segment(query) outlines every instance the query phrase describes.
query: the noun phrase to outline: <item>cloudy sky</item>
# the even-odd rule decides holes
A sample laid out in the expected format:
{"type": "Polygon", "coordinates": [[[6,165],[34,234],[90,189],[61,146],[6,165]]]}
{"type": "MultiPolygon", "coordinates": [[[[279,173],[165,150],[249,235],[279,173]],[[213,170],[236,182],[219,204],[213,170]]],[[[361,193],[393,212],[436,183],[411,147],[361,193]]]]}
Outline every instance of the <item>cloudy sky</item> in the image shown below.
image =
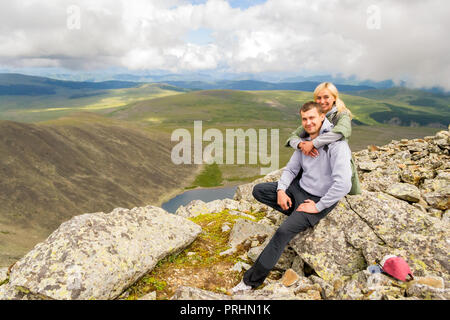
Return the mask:
{"type": "Polygon", "coordinates": [[[15,68],[42,68],[51,67],[93,71],[114,67],[125,68],[131,71],[146,70],[165,70],[172,72],[219,70],[230,72],[270,72],[340,73],[345,76],[356,75],[359,79],[406,81],[412,86],[440,86],[450,91],[450,60],[448,34],[450,27],[450,2],[445,0],[276,0],[85,0],[18,0],[0,2],[0,67],[15,68]]]}

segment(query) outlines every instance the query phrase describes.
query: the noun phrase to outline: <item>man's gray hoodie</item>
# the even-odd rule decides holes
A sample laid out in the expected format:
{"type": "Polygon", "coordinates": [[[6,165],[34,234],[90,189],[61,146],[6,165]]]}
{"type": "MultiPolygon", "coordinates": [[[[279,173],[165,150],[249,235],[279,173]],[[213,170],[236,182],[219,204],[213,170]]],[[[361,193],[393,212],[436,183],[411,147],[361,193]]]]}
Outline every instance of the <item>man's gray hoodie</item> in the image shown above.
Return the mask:
{"type": "MultiPolygon", "coordinates": [[[[278,183],[278,190],[286,190],[297,175],[301,168],[303,168],[302,176],[299,182],[301,188],[313,195],[321,197],[320,201],[315,204],[319,212],[329,207],[347,195],[350,190],[352,185],[351,180],[352,173],[350,164],[351,152],[349,147],[346,141],[337,141],[318,148],[319,155],[316,158],[304,155],[301,150],[295,150],[291,158],[287,164],[278,183]]],[[[325,118],[320,130],[319,135],[332,130],[332,124],[325,118]]]]}

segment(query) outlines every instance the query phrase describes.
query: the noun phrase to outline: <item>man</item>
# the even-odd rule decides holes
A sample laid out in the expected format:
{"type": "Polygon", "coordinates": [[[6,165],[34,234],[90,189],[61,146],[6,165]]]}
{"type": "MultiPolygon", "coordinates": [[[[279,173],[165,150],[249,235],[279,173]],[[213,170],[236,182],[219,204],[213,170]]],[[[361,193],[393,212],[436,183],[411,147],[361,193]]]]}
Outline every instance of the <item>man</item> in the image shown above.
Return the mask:
{"type": "MultiPolygon", "coordinates": [[[[271,270],[275,266],[286,246],[295,235],[315,225],[331,211],[336,205],[351,189],[351,168],[350,164],[351,152],[346,141],[340,140],[318,148],[318,157],[311,157],[303,154],[301,150],[296,150],[285,168],[279,181],[257,184],[253,190],[253,196],[259,201],[279,211],[288,216],[277,230],[272,238],[250,269],[245,272],[243,280],[231,290],[233,294],[239,291],[254,289],[261,285],[271,270]],[[303,172],[300,179],[297,175],[302,168],[303,172]]],[[[331,131],[332,125],[326,118],[319,104],[311,101],[306,103],[301,107],[300,114],[303,127],[311,140],[326,132],[331,131]]]]}

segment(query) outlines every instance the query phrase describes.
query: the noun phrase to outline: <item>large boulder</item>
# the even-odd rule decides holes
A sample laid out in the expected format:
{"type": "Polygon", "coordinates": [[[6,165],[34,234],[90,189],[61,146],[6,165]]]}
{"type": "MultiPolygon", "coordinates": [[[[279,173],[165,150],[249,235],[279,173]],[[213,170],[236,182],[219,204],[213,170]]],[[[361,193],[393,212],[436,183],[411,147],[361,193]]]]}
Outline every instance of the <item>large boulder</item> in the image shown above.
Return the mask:
{"type": "Polygon", "coordinates": [[[323,279],[331,283],[336,280],[344,280],[365,267],[366,263],[363,253],[350,244],[350,238],[353,238],[354,242],[372,243],[373,242],[377,243],[377,237],[367,225],[353,212],[345,201],[341,201],[332,211],[313,228],[297,235],[290,243],[292,247],[305,263],[306,263],[323,279]],[[354,233],[356,229],[359,233],[354,233]]]}
{"type": "Polygon", "coordinates": [[[245,215],[244,212],[250,211],[255,209],[253,204],[247,201],[243,200],[238,201],[231,199],[224,199],[222,200],[214,200],[209,202],[205,202],[201,200],[193,200],[185,206],[180,206],[177,210],[175,214],[186,218],[190,218],[198,216],[198,215],[221,212],[225,210],[229,210],[239,215],[245,215]]]}
{"type": "Polygon", "coordinates": [[[161,208],[150,206],[130,209],[117,208],[108,214],[102,212],[79,215],[64,223],[46,239],[15,264],[10,273],[8,287],[2,291],[8,295],[0,298],[5,299],[17,297],[10,290],[14,290],[53,299],[115,299],[127,288],[146,273],[152,270],[159,261],[170,254],[181,250],[193,242],[201,231],[201,227],[182,217],[168,213],[161,208]]]}
{"type": "Polygon", "coordinates": [[[432,217],[406,202],[380,192],[371,192],[363,191],[362,195],[348,196],[324,219],[312,229],[297,236],[291,241],[291,245],[304,262],[310,265],[321,278],[332,283],[338,280],[343,281],[347,280],[354,274],[365,269],[369,265],[389,254],[395,254],[404,257],[414,271],[415,275],[422,276],[426,274],[432,274],[449,279],[448,250],[449,229],[447,224],[436,218],[432,217]]]}
{"type": "Polygon", "coordinates": [[[256,184],[267,182],[273,182],[278,181],[281,176],[283,169],[279,169],[270,173],[265,176],[254,181],[250,183],[239,185],[236,190],[234,197],[234,200],[241,201],[239,200],[244,200],[250,202],[256,203],[257,201],[253,196],[252,194],[253,188],[256,184]]]}

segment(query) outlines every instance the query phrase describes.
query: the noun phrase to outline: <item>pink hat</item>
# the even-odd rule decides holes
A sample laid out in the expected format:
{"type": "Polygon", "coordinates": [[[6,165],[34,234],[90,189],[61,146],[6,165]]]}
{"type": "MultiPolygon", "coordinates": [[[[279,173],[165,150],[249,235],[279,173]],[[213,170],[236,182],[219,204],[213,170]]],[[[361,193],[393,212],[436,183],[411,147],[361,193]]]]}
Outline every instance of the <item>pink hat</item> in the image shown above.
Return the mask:
{"type": "Polygon", "coordinates": [[[399,280],[403,281],[407,281],[406,278],[408,275],[413,279],[414,279],[410,268],[406,261],[402,258],[394,255],[388,255],[383,258],[380,264],[380,266],[384,272],[399,280]]]}

